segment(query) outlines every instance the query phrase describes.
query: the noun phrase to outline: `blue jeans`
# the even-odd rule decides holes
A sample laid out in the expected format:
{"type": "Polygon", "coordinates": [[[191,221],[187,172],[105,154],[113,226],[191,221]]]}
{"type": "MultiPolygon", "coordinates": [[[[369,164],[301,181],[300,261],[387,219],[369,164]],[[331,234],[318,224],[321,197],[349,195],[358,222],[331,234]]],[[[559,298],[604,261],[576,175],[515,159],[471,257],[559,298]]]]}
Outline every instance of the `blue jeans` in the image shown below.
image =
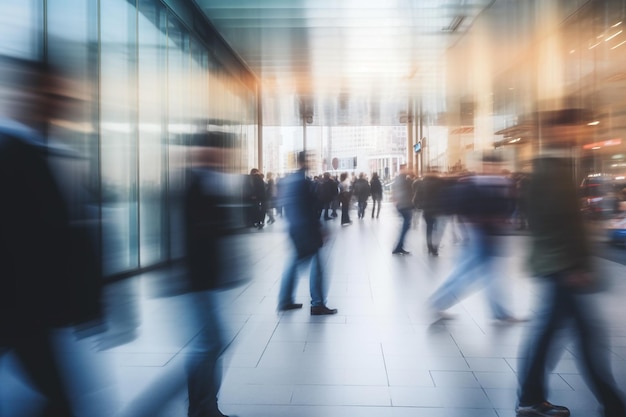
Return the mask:
{"type": "Polygon", "coordinates": [[[403,219],[402,227],[399,239],[397,244],[394,250],[399,250],[404,249],[404,243],[406,235],[410,227],[413,214],[413,210],[412,206],[407,208],[397,208],[398,211],[401,215],[403,219]]]}
{"type": "Polygon", "coordinates": [[[287,268],[282,278],[278,302],[279,308],[294,303],[294,296],[295,288],[298,272],[298,268],[302,265],[310,261],[311,265],[309,282],[311,299],[311,306],[324,306],[326,297],[323,274],[321,266],[319,251],[314,254],[306,257],[299,258],[294,255],[287,268]]]}
{"type": "Polygon", "coordinates": [[[504,319],[512,316],[505,306],[504,293],[493,272],[493,259],[496,249],[496,236],[489,235],[473,225],[468,224],[467,230],[469,235],[470,243],[466,246],[467,252],[446,280],[435,292],[430,299],[431,306],[438,311],[444,310],[454,305],[469,292],[472,286],[482,280],[487,292],[487,297],[492,316],[496,319],[504,319]]]}
{"type": "Polygon", "coordinates": [[[556,337],[568,324],[572,324],[580,354],[578,357],[588,384],[603,408],[605,417],[626,417],[626,407],[616,388],[611,369],[607,337],[600,324],[592,295],[575,292],[561,283],[563,272],[541,278],[542,296],[532,324],[529,328],[528,338],[520,356],[518,402],[524,406],[537,404],[547,399],[546,374],[552,366],[551,359],[559,354],[553,351],[560,347],[555,345],[556,337]]]}

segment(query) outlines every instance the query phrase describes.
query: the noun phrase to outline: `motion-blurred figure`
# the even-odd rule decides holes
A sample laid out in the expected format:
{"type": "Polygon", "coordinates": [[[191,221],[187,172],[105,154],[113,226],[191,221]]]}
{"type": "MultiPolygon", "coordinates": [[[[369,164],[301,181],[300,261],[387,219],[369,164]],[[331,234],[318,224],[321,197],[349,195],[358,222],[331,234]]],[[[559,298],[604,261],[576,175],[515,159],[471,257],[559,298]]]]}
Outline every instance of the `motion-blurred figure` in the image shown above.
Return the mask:
{"type": "Polygon", "coordinates": [[[339,199],[341,206],[341,225],[346,226],[352,224],[349,213],[352,199],[352,190],[351,183],[349,178],[348,173],[345,172],[340,174],[339,181],[339,199]]]}
{"type": "MultiPolygon", "coordinates": [[[[2,196],[0,207],[0,353],[13,352],[20,362],[34,388],[47,399],[41,416],[52,417],[74,416],[53,348],[51,329],[82,323],[96,318],[100,313],[99,292],[92,298],[82,290],[85,270],[78,269],[88,259],[76,259],[72,250],[88,242],[78,242],[79,237],[70,227],[67,204],[46,157],[51,150],[44,145],[43,133],[50,120],[61,115],[68,107],[69,98],[61,74],[45,64],[1,56],[0,61],[0,90],[2,118],[0,122],[0,192],[2,196]],[[86,304],[87,298],[95,304],[86,304]]],[[[91,255],[85,247],[84,256],[91,255]]]]}
{"type": "Polygon", "coordinates": [[[323,244],[323,239],[319,217],[316,211],[317,199],[312,182],[305,176],[308,165],[306,152],[302,151],[298,155],[299,170],[285,178],[282,182],[281,196],[288,224],[288,232],[295,249],[295,253],[282,278],[278,304],[278,311],[284,311],[302,308],[303,304],[294,302],[294,293],[299,265],[311,261],[310,276],[311,315],[321,315],[336,314],[338,309],[331,309],[326,306],[326,292],[325,279],[321,263],[319,251],[323,244]]]}
{"type": "Polygon", "coordinates": [[[553,405],[547,401],[546,377],[549,358],[554,355],[555,339],[564,327],[571,324],[581,352],[578,358],[591,389],[602,406],[604,417],[626,417],[626,408],[611,373],[607,337],[600,325],[590,293],[598,288],[592,268],[590,246],[581,214],[570,150],[576,143],[586,125],[585,112],[577,109],[541,112],[539,123],[545,148],[540,156],[534,160],[528,193],[528,219],[531,232],[529,266],[533,275],[540,278],[538,283],[542,291],[533,325],[530,329],[520,361],[518,403],[516,410],[518,417],[535,416],[570,416],[570,411],[566,407],[553,405]]]}
{"type": "Polygon", "coordinates": [[[413,195],[412,185],[412,181],[409,176],[409,172],[406,166],[402,166],[400,172],[395,179],[392,186],[392,197],[396,207],[403,220],[399,237],[396,245],[391,254],[407,255],[411,253],[404,249],[405,238],[407,233],[410,228],[413,212],[413,203],[412,199],[413,195]]]}
{"type": "Polygon", "coordinates": [[[234,137],[218,132],[202,132],[189,137],[191,165],[187,173],[187,184],[184,195],[184,214],[187,273],[183,287],[189,300],[185,305],[186,310],[178,313],[191,318],[187,325],[200,331],[192,341],[186,354],[184,370],[174,365],[118,413],[116,417],[153,417],[162,415],[163,408],[187,386],[188,402],[188,417],[227,417],[218,408],[218,395],[222,381],[222,355],[227,347],[219,301],[220,294],[218,290],[238,285],[248,277],[249,270],[246,255],[246,236],[243,232],[248,224],[249,207],[244,190],[244,184],[248,176],[227,172],[236,144],[234,137]]]}
{"type": "Polygon", "coordinates": [[[331,206],[333,201],[337,196],[339,192],[337,184],[331,176],[329,172],[325,172],[321,183],[318,188],[318,195],[323,208],[323,215],[324,220],[331,220],[335,218],[330,215],[331,206]]]}
{"type": "Polygon", "coordinates": [[[445,223],[443,220],[441,205],[441,198],[440,194],[444,185],[443,180],[438,174],[431,172],[418,181],[415,190],[414,200],[416,207],[422,210],[424,220],[426,224],[426,240],[429,255],[438,256],[439,242],[437,238],[442,236],[445,223]]]}
{"type": "Polygon", "coordinates": [[[483,158],[484,175],[473,175],[460,179],[455,187],[448,188],[445,192],[452,193],[461,220],[466,224],[469,237],[469,243],[463,257],[443,283],[430,297],[430,306],[434,313],[435,319],[448,318],[444,311],[460,301],[476,283],[482,282],[487,291],[487,297],[492,316],[496,320],[504,322],[520,321],[514,317],[506,306],[504,291],[494,270],[494,260],[500,245],[499,230],[505,219],[509,217],[513,210],[513,185],[505,176],[493,175],[493,165],[496,161],[490,156],[483,158]]]}
{"type": "Polygon", "coordinates": [[[381,205],[383,194],[383,188],[378,173],[374,172],[372,175],[370,182],[370,189],[372,200],[372,218],[378,218],[380,213],[381,205]]]}
{"type": "Polygon", "coordinates": [[[354,194],[357,200],[358,206],[358,218],[363,219],[365,215],[365,211],[367,206],[367,201],[370,195],[370,187],[369,183],[365,177],[365,173],[360,173],[357,179],[354,184],[354,194]]]}
{"type": "Polygon", "coordinates": [[[275,215],[274,213],[276,205],[276,201],[278,196],[276,181],[275,181],[273,173],[269,172],[267,175],[266,190],[266,208],[268,219],[267,224],[273,224],[275,221],[275,215]]]}

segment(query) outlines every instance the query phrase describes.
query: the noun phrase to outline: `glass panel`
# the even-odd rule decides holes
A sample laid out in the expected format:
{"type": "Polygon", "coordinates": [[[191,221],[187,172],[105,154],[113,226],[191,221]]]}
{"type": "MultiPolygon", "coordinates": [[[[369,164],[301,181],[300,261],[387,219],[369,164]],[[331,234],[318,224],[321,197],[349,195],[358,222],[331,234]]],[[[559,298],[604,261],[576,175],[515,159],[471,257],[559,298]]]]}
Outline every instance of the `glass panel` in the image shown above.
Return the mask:
{"type": "Polygon", "coordinates": [[[25,58],[38,58],[41,56],[43,36],[43,2],[35,0],[25,0],[19,1],[3,0],[0,4],[0,54],[15,56],[25,58]]]}
{"type": "Polygon", "coordinates": [[[171,13],[168,17],[168,42],[167,46],[168,56],[168,128],[167,132],[169,143],[168,159],[169,163],[169,196],[170,218],[170,254],[173,259],[182,257],[184,253],[183,230],[184,232],[182,200],[185,183],[185,169],[187,165],[187,153],[184,146],[186,136],[191,130],[191,124],[189,119],[190,87],[190,47],[189,35],[183,27],[171,13]]]}
{"type": "Polygon", "coordinates": [[[166,33],[167,14],[160,2],[153,0],[142,0],[139,4],[138,35],[139,44],[138,53],[138,90],[139,104],[138,111],[139,123],[138,127],[139,139],[139,182],[140,262],[142,266],[147,266],[167,259],[168,254],[167,241],[166,189],[165,138],[167,68],[166,33]]]}
{"type": "Polygon", "coordinates": [[[135,33],[136,11],[126,0],[109,0],[100,2],[101,32],[101,170],[103,265],[105,275],[107,275],[138,267],[137,178],[136,90],[135,79],[136,64],[135,33]]]}
{"type": "MultiPolygon", "coordinates": [[[[94,243],[99,241],[99,169],[97,125],[98,121],[97,79],[98,75],[97,38],[97,0],[47,0],[48,60],[63,73],[66,88],[62,93],[68,95],[64,111],[56,117],[48,127],[48,141],[51,146],[71,151],[71,155],[51,157],[51,161],[55,166],[55,171],[62,176],[60,183],[68,199],[71,218],[76,224],[89,229],[94,237],[94,243]]],[[[66,152],[55,155],[67,155],[66,152]]]]}

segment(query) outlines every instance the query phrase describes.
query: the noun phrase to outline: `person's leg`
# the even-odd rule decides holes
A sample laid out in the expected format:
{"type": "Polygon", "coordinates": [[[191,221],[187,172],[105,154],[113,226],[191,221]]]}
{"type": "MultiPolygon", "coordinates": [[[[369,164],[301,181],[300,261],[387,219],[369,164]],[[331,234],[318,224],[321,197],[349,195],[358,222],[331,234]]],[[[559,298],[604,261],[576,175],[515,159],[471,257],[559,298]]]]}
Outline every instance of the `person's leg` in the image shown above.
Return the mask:
{"type": "Polygon", "coordinates": [[[283,275],[280,288],[278,303],[278,308],[280,309],[291,304],[294,304],[294,297],[295,285],[297,276],[299,261],[296,255],[294,255],[283,275]]]}
{"type": "Polygon", "coordinates": [[[409,229],[410,229],[412,213],[412,209],[400,209],[399,211],[402,217],[403,221],[401,230],[397,245],[393,251],[397,251],[404,250],[404,243],[406,235],[409,229]]]}
{"type": "Polygon", "coordinates": [[[350,209],[349,204],[349,200],[347,201],[344,199],[341,203],[341,209],[342,213],[341,222],[342,224],[346,224],[350,223],[349,210],[350,209]]]}
{"type": "Polygon", "coordinates": [[[319,251],[311,257],[310,276],[309,285],[310,283],[311,306],[324,306],[326,301],[326,293],[323,270],[322,269],[319,251]]]}
{"type": "Polygon", "coordinates": [[[376,218],[378,218],[380,213],[381,208],[381,204],[382,200],[380,198],[378,201],[378,207],[377,211],[376,218]]]}
{"type": "Polygon", "coordinates": [[[68,395],[64,387],[57,361],[54,355],[51,338],[45,329],[39,330],[31,330],[28,334],[16,338],[14,346],[15,353],[26,373],[34,386],[48,401],[42,415],[44,417],[73,417],[68,395]]]}
{"type": "Polygon", "coordinates": [[[621,394],[613,377],[610,361],[610,354],[608,343],[608,338],[602,324],[593,299],[588,294],[570,294],[575,327],[577,334],[580,353],[580,360],[587,383],[603,408],[605,417],[626,417],[626,407],[621,394]]]}
{"type": "Polygon", "coordinates": [[[436,311],[443,311],[451,307],[460,301],[467,293],[472,284],[481,276],[477,274],[476,269],[480,266],[481,258],[479,249],[473,245],[465,247],[465,253],[461,254],[461,260],[446,279],[429,298],[429,302],[432,309],[436,311]]]}
{"type": "Polygon", "coordinates": [[[204,291],[192,294],[195,319],[195,323],[202,329],[192,343],[191,350],[187,355],[187,361],[186,365],[188,386],[189,404],[188,417],[218,416],[223,415],[219,412],[217,396],[222,380],[222,369],[219,363],[220,357],[224,349],[223,334],[215,292],[204,291]]]}
{"type": "Polygon", "coordinates": [[[426,241],[428,249],[429,254],[433,253],[434,250],[432,237],[435,224],[435,218],[429,213],[424,212],[423,215],[424,220],[426,223],[426,241]]]}
{"type": "Polygon", "coordinates": [[[519,382],[518,401],[518,406],[532,406],[547,401],[546,376],[546,368],[555,336],[563,325],[569,309],[566,300],[563,296],[561,290],[557,284],[555,276],[541,277],[541,284],[543,293],[532,324],[529,328],[528,337],[520,356],[520,365],[518,371],[519,382]]]}

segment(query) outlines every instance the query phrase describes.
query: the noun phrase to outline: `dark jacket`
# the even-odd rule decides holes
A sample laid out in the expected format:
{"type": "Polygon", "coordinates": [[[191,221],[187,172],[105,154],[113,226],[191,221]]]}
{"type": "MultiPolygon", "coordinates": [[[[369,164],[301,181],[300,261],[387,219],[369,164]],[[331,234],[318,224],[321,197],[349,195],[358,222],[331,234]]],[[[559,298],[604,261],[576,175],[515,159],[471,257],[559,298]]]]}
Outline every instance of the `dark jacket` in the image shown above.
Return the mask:
{"type": "Polygon", "coordinates": [[[369,198],[370,192],[370,186],[366,179],[362,178],[358,178],[355,182],[353,189],[353,193],[359,202],[365,202],[369,198]]]}
{"type": "Polygon", "coordinates": [[[244,203],[241,199],[241,194],[232,188],[235,177],[206,168],[195,168],[189,171],[188,186],[185,193],[184,209],[185,225],[186,257],[190,290],[197,291],[229,287],[240,284],[248,279],[248,255],[245,243],[244,203]]]}
{"type": "Polygon", "coordinates": [[[78,299],[75,277],[70,268],[72,240],[67,206],[41,149],[21,138],[0,132],[0,192],[2,196],[0,207],[0,345],[10,342],[12,337],[54,326],[70,325],[81,319],[78,309],[78,299]]]}
{"type": "Polygon", "coordinates": [[[382,183],[378,177],[373,177],[370,181],[370,192],[373,200],[380,200],[382,199],[383,191],[382,183]]]}
{"type": "Polygon", "coordinates": [[[286,217],[289,225],[288,227],[289,235],[295,247],[297,255],[300,258],[312,255],[321,247],[323,242],[322,238],[321,227],[319,220],[319,214],[316,210],[317,206],[317,199],[312,181],[305,176],[305,171],[301,169],[286,177],[281,183],[281,199],[286,217]]]}
{"type": "Polygon", "coordinates": [[[547,275],[573,268],[590,268],[591,256],[590,244],[580,210],[577,188],[573,180],[573,164],[570,158],[542,157],[535,160],[533,164],[533,173],[530,178],[527,203],[528,211],[528,219],[531,232],[531,243],[528,263],[532,273],[537,276],[547,275]]]}

